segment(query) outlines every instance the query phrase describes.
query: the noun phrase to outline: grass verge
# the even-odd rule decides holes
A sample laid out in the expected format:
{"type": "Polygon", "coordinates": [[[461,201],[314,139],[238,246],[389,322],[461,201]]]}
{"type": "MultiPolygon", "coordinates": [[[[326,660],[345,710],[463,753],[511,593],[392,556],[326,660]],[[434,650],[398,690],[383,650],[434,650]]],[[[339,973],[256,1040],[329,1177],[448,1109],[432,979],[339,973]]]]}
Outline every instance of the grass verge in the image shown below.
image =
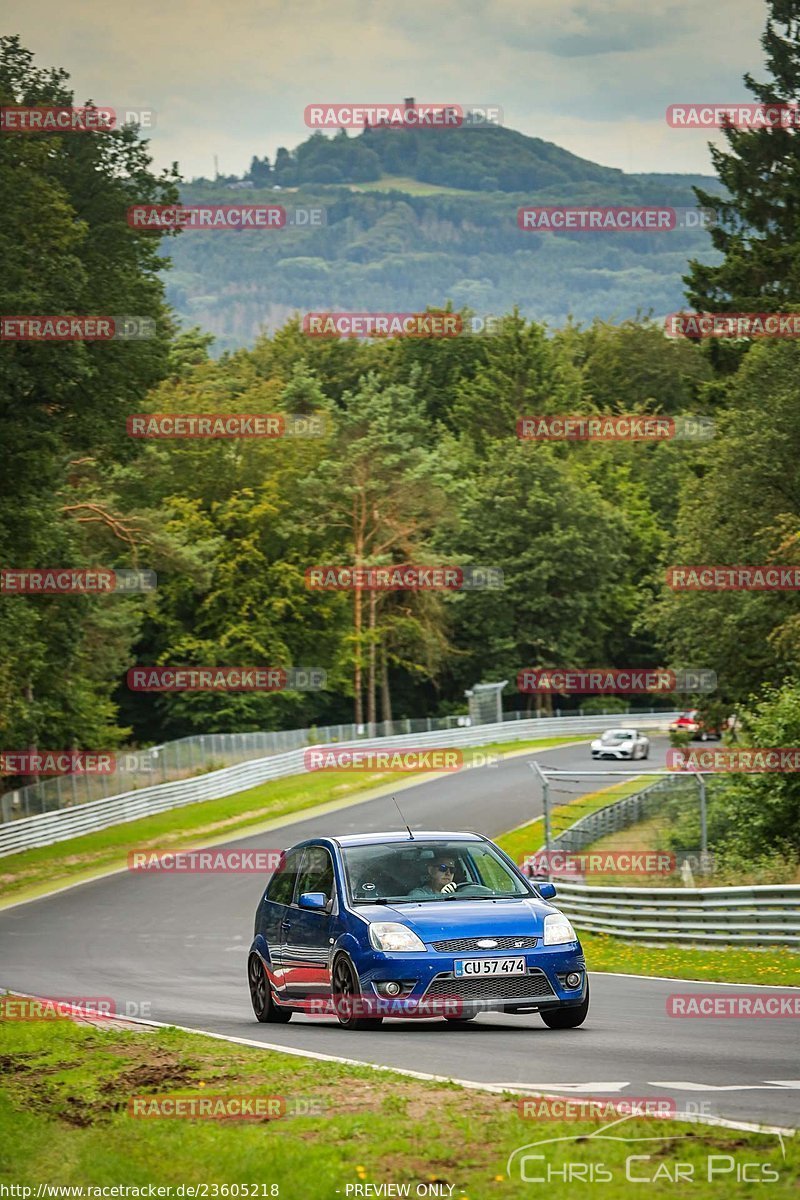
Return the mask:
{"type": "MultiPolygon", "coordinates": [[[[765,861],[752,862],[746,866],[739,864],[726,864],[717,857],[713,870],[705,876],[696,871],[693,875],[695,887],[713,887],[770,884],[787,885],[800,884],[800,866],[780,858],[776,855],[765,861]]],[[[621,849],[642,851],[661,850],[670,845],[669,834],[672,827],[669,817],[663,814],[659,814],[632,826],[599,839],[591,845],[591,852],[607,853],[621,849]]],[[[674,886],[673,880],[668,876],[662,876],[648,880],[646,885],[674,886]]],[[[615,880],[613,876],[609,876],[608,883],[624,883],[626,879],[615,880]]]]}
{"type": "MultiPolygon", "coordinates": [[[[124,866],[129,849],[198,847],[261,831],[272,822],[277,826],[283,819],[322,806],[343,806],[394,787],[398,791],[420,780],[409,780],[408,772],[316,771],[272,781],[233,795],[179,808],[65,841],[0,858],[0,905],[50,891],[55,885],[87,879],[124,866]]],[[[468,763],[474,754],[504,754],[549,748],[573,742],[575,738],[557,738],[498,743],[464,751],[468,763]]]]}
{"type": "MultiPolygon", "coordinates": [[[[750,984],[770,984],[780,986],[800,986],[800,953],[784,947],[763,950],[740,947],[714,948],[685,947],[678,944],[648,946],[638,942],[629,942],[610,936],[582,931],[576,923],[590,970],[652,976],[668,976],[682,979],[750,984]]],[[[544,846],[544,821],[540,818],[494,839],[517,863],[544,846]]],[[[574,801],[575,819],[618,798],[617,792],[624,784],[586,795],[574,801]]]]}
{"type": "MultiPolygon", "coordinates": [[[[453,1084],[415,1080],[392,1072],[299,1058],[160,1028],[144,1032],[57,1020],[0,1023],[0,1182],[30,1187],[35,1197],[38,1187],[181,1186],[208,1187],[200,1196],[278,1196],[283,1200],[332,1200],[349,1195],[382,1195],[375,1185],[395,1184],[392,1194],[435,1195],[467,1200],[518,1200],[522,1184],[553,1172],[554,1195],[565,1195],[563,1172],[588,1163],[607,1200],[630,1195],[625,1162],[630,1155],[650,1155],[635,1162],[635,1177],[649,1181],[648,1195],[674,1198],[676,1164],[688,1164],[702,1197],[755,1193],[735,1187],[736,1170],[750,1162],[750,1174],[770,1181],[769,1196],[795,1197],[800,1161],[799,1138],[643,1118],[628,1119],[609,1132],[618,1140],[586,1140],[609,1122],[522,1118],[517,1096],[485,1094],[453,1084]],[[220,1096],[284,1097],[289,1113],[268,1119],[135,1117],[130,1114],[130,1101],[177,1095],[209,1101],[220,1096]],[[543,1141],[529,1152],[545,1156],[527,1163],[528,1180],[505,1172],[512,1151],[543,1141]],[[292,1115],[291,1110],[310,1108],[320,1115],[292,1115]]],[[[423,1021],[432,1036],[460,1038],[468,1054],[469,1031],[423,1021]]],[[[579,1035],[542,1031],[525,1036],[572,1039],[579,1035]]]]}

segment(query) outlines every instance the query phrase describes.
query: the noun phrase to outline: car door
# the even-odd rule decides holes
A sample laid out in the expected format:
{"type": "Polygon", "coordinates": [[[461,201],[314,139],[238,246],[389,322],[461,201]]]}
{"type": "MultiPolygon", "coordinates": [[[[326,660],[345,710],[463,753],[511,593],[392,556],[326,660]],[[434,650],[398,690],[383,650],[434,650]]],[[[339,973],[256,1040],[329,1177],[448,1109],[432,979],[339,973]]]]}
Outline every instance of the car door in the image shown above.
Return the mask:
{"type": "Polygon", "coordinates": [[[271,972],[275,988],[282,990],[285,984],[284,957],[285,932],[284,926],[295,891],[295,887],[304,851],[300,848],[287,853],[270,880],[264,896],[260,924],[260,931],[267,942],[270,954],[271,972]]]}
{"type": "Polygon", "coordinates": [[[330,973],[329,964],[332,928],[336,903],[333,861],[329,850],[323,845],[313,845],[305,848],[292,902],[284,921],[283,969],[287,991],[294,995],[327,995],[330,990],[330,973]],[[299,896],[309,892],[323,892],[330,903],[328,911],[315,911],[299,908],[299,896]]]}

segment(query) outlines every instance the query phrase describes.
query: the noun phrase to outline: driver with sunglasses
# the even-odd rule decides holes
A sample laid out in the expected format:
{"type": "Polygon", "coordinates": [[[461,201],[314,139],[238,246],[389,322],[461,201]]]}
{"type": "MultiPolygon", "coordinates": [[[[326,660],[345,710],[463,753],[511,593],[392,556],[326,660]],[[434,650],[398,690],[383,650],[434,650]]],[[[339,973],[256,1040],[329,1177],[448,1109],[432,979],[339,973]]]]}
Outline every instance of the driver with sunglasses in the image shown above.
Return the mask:
{"type": "Polygon", "coordinates": [[[434,896],[450,894],[456,891],[457,886],[454,880],[455,868],[455,862],[451,855],[446,853],[435,855],[433,860],[427,864],[427,884],[414,889],[409,894],[408,899],[424,899],[434,896]]]}

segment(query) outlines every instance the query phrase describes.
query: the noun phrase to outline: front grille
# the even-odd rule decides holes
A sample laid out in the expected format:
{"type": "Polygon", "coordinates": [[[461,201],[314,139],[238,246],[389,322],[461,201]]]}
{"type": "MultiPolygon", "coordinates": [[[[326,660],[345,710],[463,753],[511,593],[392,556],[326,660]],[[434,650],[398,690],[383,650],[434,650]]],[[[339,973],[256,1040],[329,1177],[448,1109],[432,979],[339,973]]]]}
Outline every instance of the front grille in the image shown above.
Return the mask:
{"type": "Polygon", "coordinates": [[[512,936],[496,936],[488,934],[478,937],[448,939],[431,943],[433,949],[439,952],[450,952],[457,953],[475,951],[491,952],[495,950],[530,949],[537,945],[539,939],[535,936],[522,935],[512,936]],[[495,947],[488,948],[479,946],[478,942],[484,940],[491,940],[497,943],[495,947]]]}
{"type": "Polygon", "coordinates": [[[451,974],[440,974],[434,978],[425,994],[425,998],[444,997],[478,1001],[492,999],[515,1001],[554,998],[555,994],[544,972],[537,968],[529,968],[527,976],[515,976],[455,977],[451,974]]]}

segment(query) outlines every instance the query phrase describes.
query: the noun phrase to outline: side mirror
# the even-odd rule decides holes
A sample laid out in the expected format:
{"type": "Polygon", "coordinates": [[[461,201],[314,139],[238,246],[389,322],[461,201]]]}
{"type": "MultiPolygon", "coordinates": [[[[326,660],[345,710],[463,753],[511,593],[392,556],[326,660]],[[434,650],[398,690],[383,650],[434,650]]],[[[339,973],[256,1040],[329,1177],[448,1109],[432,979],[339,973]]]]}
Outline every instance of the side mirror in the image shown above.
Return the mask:
{"type": "Polygon", "coordinates": [[[535,885],[542,899],[547,900],[554,898],[557,893],[555,885],[550,882],[543,882],[535,885]]]}
{"type": "Polygon", "coordinates": [[[300,895],[298,902],[299,908],[315,911],[324,912],[328,904],[328,899],[324,892],[309,892],[300,895]]]}

